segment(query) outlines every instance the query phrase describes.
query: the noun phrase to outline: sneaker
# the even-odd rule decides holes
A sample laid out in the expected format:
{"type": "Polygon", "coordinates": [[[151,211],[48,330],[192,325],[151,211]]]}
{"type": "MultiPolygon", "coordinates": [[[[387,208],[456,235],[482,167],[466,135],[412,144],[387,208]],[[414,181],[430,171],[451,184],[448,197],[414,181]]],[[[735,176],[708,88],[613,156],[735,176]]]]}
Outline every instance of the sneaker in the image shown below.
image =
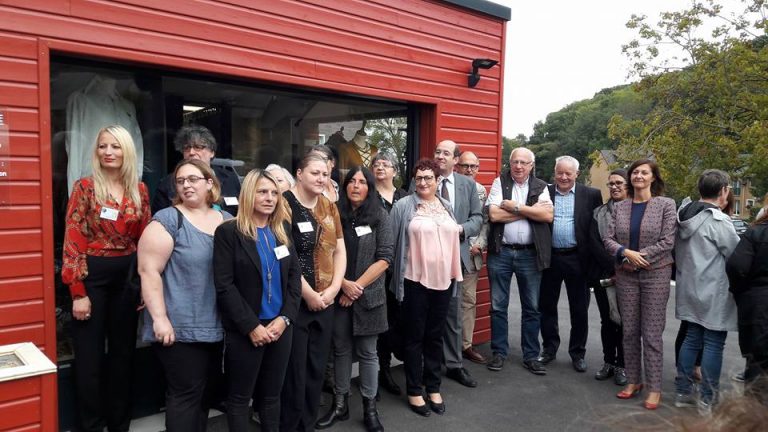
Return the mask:
{"type": "Polygon", "coordinates": [[[702,416],[707,416],[711,415],[712,411],[712,407],[711,403],[707,403],[701,400],[699,400],[697,404],[697,406],[698,414],[702,416]]]}
{"type": "Polygon", "coordinates": [[[501,371],[503,367],[504,359],[500,354],[494,353],[490,361],[486,365],[489,370],[494,371],[501,371]]]}
{"type": "Polygon", "coordinates": [[[736,382],[743,383],[745,382],[745,373],[743,370],[742,372],[735,374],[731,376],[731,379],[736,382]]]}
{"type": "Polygon", "coordinates": [[[597,371],[595,375],[595,379],[600,381],[605,380],[609,378],[614,375],[615,370],[613,365],[606,363],[604,363],[602,367],[599,371],[597,371]]]}
{"type": "Polygon", "coordinates": [[[628,383],[628,379],[625,368],[620,367],[615,367],[614,372],[614,383],[619,386],[626,386],[628,383]]]}
{"type": "Polygon", "coordinates": [[[675,397],[674,405],[678,408],[694,408],[698,406],[696,400],[692,394],[684,394],[678,393],[675,397]]]}

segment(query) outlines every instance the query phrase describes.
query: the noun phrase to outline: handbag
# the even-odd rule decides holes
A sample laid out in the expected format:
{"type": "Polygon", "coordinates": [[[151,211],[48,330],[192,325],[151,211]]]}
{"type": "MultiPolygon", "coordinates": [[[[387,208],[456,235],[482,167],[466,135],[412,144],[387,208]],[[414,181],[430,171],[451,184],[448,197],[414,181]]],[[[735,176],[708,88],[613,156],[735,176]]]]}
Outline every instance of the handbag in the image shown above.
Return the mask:
{"type": "Polygon", "coordinates": [[[601,286],[605,289],[606,295],[608,300],[609,308],[609,316],[612,321],[617,324],[621,326],[622,322],[617,300],[616,291],[616,287],[612,279],[606,279],[600,281],[601,286]]]}

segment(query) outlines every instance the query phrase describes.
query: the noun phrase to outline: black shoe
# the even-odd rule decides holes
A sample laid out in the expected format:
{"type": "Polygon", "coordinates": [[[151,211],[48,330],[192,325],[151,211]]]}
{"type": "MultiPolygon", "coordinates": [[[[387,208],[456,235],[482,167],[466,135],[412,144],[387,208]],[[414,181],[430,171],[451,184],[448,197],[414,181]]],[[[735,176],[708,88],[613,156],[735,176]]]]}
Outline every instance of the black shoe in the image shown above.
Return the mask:
{"type": "Polygon", "coordinates": [[[432,411],[439,415],[443,415],[444,414],[446,409],[445,404],[444,402],[438,403],[434,402],[430,399],[428,399],[427,402],[429,406],[432,411]]]}
{"type": "Polygon", "coordinates": [[[494,371],[501,371],[503,367],[504,361],[504,359],[500,354],[494,353],[490,361],[486,365],[489,370],[494,371]]]}
{"type": "Polygon", "coordinates": [[[587,364],[584,358],[578,358],[572,360],[572,364],[574,369],[578,372],[583,373],[587,371],[587,364]]]}
{"type": "Polygon", "coordinates": [[[609,378],[615,374],[614,366],[608,363],[604,363],[601,369],[597,371],[595,375],[595,379],[600,381],[605,380],[609,378]]]}
{"type": "Polygon", "coordinates": [[[447,370],[446,375],[448,377],[467,387],[473,388],[477,386],[477,381],[473,379],[469,373],[465,368],[461,367],[462,368],[452,368],[447,370]]]}
{"type": "Polygon", "coordinates": [[[537,361],[543,365],[546,365],[550,363],[554,360],[556,359],[556,355],[545,352],[544,352],[538,357],[537,361]]]}
{"type": "Polygon", "coordinates": [[[532,373],[536,375],[546,375],[546,369],[539,360],[531,360],[523,361],[523,366],[527,369],[532,373]]]}
{"type": "Polygon", "coordinates": [[[349,419],[349,407],[348,405],[349,393],[344,394],[334,394],[334,402],[329,412],[315,423],[315,429],[325,429],[330,427],[338,421],[343,421],[349,419]]]}
{"type": "Polygon", "coordinates": [[[616,367],[615,369],[614,382],[616,385],[622,386],[626,386],[628,383],[628,377],[627,377],[625,369],[620,367],[616,367]]]}
{"type": "Polygon", "coordinates": [[[383,388],[392,394],[397,396],[401,394],[401,389],[392,376],[390,369],[388,367],[382,368],[379,372],[379,386],[383,388]]]}
{"type": "Polygon", "coordinates": [[[421,416],[425,417],[429,417],[431,413],[430,408],[427,403],[423,405],[418,406],[414,405],[409,402],[409,406],[412,411],[421,416]]]}
{"type": "Polygon", "coordinates": [[[376,403],[374,399],[368,399],[363,396],[363,415],[364,425],[367,432],[383,432],[384,429],[379,419],[379,414],[376,408],[376,403]]]}

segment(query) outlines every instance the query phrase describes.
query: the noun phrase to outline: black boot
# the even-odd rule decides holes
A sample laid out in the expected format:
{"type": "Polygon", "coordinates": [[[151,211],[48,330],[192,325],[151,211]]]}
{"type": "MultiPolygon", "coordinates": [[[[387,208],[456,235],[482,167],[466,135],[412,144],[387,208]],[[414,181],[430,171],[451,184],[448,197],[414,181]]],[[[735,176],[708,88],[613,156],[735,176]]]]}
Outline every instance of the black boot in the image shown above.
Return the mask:
{"type": "Polygon", "coordinates": [[[379,374],[379,386],[383,388],[389,392],[394,395],[401,395],[401,389],[392,377],[391,372],[389,367],[381,367],[379,374]]]}
{"type": "Polygon", "coordinates": [[[376,408],[376,403],[375,399],[370,399],[363,397],[363,405],[364,425],[367,432],[383,432],[384,428],[380,422],[378,412],[376,408]]]}
{"type": "Polygon", "coordinates": [[[329,412],[316,422],[315,427],[317,429],[325,429],[331,427],[337,421],[343,421],[349,419],[349,409],[348,405],[349,393],[344,394],[334,394],[334,402],[329,412]]]}

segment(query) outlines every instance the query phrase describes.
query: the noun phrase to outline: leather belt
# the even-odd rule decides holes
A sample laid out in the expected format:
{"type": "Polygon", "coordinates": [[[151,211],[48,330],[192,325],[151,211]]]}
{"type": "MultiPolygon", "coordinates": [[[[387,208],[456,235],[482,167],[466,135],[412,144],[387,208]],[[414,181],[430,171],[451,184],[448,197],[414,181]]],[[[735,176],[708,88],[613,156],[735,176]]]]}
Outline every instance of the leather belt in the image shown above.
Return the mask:
{"type": "Polygon", "coordinates": [[[558,255],[567,255],[572,254],[577,252],[577,247],[572,247],[570,248],[554,248],[552,249],[552,253],[558,255]]]}
{"type": "Polygon", "coordinates": [[[513,250],[524,250],[535,249],[535,244],[502,244],[502,246],[513,250]]]}

